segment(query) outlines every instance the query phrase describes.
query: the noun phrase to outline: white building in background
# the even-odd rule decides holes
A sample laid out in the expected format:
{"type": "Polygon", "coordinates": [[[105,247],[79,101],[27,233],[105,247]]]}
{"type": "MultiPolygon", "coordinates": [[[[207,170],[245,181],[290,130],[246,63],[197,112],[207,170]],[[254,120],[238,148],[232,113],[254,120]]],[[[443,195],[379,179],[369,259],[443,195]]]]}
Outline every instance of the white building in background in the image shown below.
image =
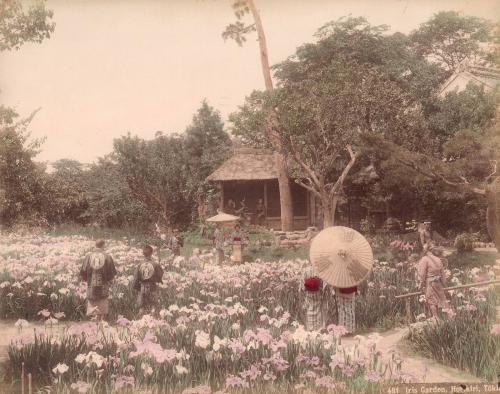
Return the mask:
{"type": "MultiPolygon", "coordinates": [[[[465,59],[460,65],[457,71],[452,75],[448,79],[441,88],[439,94],[442,98],[448,93],[454,91],[460,91],[465,89],[468,83],[473,83],[484,87],[485,91],[488,92],[500,85],[500,68],[485,62],[476,62],[465,59]]],[[[488,52],[498,51],[499,49],[497,45],[485,44],[482,49],[488,52]]]]}
{"type": "Polygon", "coordinates": [[[463,66],[449,78],[443,85],[439,94],[442,98],[448,93],[454,91],[459,91],[464,90],[469,82],[475,83],[484,87],[485,91],[491,91],[500,84],[500,69],[490,67],[472,66],[463,66]]]}

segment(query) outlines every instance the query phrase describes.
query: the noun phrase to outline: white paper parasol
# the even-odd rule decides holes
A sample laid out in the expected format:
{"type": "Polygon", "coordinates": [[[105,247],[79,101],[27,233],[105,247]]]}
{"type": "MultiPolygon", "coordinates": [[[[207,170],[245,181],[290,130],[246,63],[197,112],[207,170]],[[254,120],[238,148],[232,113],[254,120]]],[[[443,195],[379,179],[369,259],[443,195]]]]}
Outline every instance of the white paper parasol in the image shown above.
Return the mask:
{"type": "Polygon", "coordinates": [[[310,261],[316,269],[319,277],[331,285],[338,288],[346,288],[356,286],[366,279],[372,268],[373,264],[373,255],[371,247],[366,239],[358,232],[350,228],[339,226],[335,226],[326,228],[316,235],[312,241],[310,249],[310,261]]]}
{"type": "Polygon", "coordinates": [[[240,217],[224,213],[225,212],[219,211],[217,215],[214,216],[207,219],[206,221],[210,223],[225,225],[231,225],[233,224],[240,219],[240,217]]]}

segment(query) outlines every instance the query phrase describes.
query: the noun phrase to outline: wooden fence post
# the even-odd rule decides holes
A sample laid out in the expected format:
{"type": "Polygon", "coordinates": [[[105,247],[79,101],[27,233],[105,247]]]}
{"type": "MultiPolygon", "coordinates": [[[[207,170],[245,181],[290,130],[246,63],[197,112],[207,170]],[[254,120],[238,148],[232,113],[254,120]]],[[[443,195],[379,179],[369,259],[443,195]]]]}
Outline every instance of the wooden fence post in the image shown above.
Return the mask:
{"type": "Polygon", "coordinates": [[[411,309],[410,298],[408,297],[406,298],[405,299],[405,303],[406,321],[407,325],[410,325],[411,323],[411,309]]]}

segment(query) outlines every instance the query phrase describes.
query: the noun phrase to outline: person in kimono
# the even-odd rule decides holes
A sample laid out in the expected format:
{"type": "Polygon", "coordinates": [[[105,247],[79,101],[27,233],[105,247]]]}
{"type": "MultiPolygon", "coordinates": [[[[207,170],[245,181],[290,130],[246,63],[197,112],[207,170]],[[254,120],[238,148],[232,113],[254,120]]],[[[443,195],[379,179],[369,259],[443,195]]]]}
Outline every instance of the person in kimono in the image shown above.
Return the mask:
{"type": "Polygon", "coordinates": [[[187,269],[192,270],[203,268],[204,264],[202,259],[200,255],[201,255],[201,252],[199,248],[194,248],[190,257],[186,265],[185,265],[187,269]]]}
{"type": "Polygon", "coordinates": [[[153,253],[153,248],[149,245],[145,245],[143,248],[143,260],[139,262],[136,268],[132,285],[133,289],[138,292],[137,304],[139,308],[140,315],[153,312],[157,306],[157,284],[162,282],[163,270],[159,264],[153,261],[152,257],[153,253]]]}
{"type": "Polygon", "coordinates": [[[418,265],[417,274],[418,283],[420,288],[424,288],[424,292],[427,304],[433,317],[437,317],[438,313],[438,308],[445,310],[449,309],[444,288],[446,287],[446,281],[443,262],[436,255],[439,251],[433,242],[428,242],[424,248],[424,255],[420,260],[418,265]]]}
{"type": "Polygon", "coordinates": [[[172,235],[169,240],[168,245],[168,246],[171,251],[173,256],[175,257],[180,256],[181,252],[181,247],[183,247],[183,241],[179,234],[178,230],[174,228],[172,235]]]}
{"type": "Polygon", "coordinates": [[[116,269],[112,257],[104,252],[105,240],[98,240],[95,244],[95,250],[88,254],[85,258],[80,271],[80,278],[87,283],[87,291],[86,295],[87,301],[87,316],[97,319],[99,321],[105,318],[109,311],[109,285],[116,275],[116,269]]]}
{"type": "Polygon", "coordinates": [[[216,264],[221,264],[223,263],[225,259],[224,250],[224,235],[220,225],[216,225],[216,227],[213,236],[213,241],[216,252],[216,264]]]}
{"type": "Polygon", "coordinates": [[[420,243],[423,251],[424,247],[425,249],[426,244],[433,241],[431,226],[431,221],[427,220],[429,221],[424,221],[423,225],[419,231],[420,243]]]}
{"type": "Polygon", "coordinates": [[[236,206],[235,202],[231,199],[229,199],[227,205],[225,212],[229,214],[234,215],[236,210],[236,206]]]}
{"type": "Polygon", "coordinates": [[[263,226],[265,223],[266,214],[265,213],[265,207],[262,199],[259,199],[256,206],[256,219],[257,223],[259,226],[263,226]]]}
{"type": "Polygon", "coordinates": [[[345,327],[348,334],[353,334],[355,331],[355,295],[357,292],[357,288],[355,285],[354,287],[344,288],[335,288],[335,294],[337,306],[338,318],[338,325],[345,327]]]}
{"type": "Polygon", "coordinates": [[[304,307],[305,319],[305,329],[309,331],[315,331],[324,328],[325,324],[322,300],[323,290],[324,287],[323,282],[318,276],[313,266],[309,264],[304,271],[304,277],[303,281],[300,285],[301,289],[305,292],[304,307]]]}

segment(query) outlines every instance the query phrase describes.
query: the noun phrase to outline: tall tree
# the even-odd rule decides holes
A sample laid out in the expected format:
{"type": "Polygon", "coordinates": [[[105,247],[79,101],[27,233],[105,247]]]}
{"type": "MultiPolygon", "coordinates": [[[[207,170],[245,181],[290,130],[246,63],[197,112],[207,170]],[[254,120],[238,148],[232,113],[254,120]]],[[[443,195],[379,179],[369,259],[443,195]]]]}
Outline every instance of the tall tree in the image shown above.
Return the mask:
{"type": "Polygon", "coordinates": [[[480,42],[487,42],[490,38],[491,28],[491,24],[480,18],[469,16],[463,16],[455,11],[441,11],[433,16],[430,20],[420,25],[418,29],[414,31],[410,34],[410,40],[413,48],[419,55],[428,57],[432,61],[436,62],[445,69],[450,72],[456,71],[461,62],[467,58],[472,59],[483,56],[480,46],[480,42]]]}
{"type": "Polygon", "coordinates": [[[125,177],[112,154],[111,154],[97,160],[86,173],[86,182],[85,196],[88,206],[83,215],[88,221],[108,227],[115,228],[131,227],[144,229],[149,227],[149,224],[156,218],[139,199],[135,198],[128,185],[125,177]]]}
{"type": "Polygon", "coordinates": [[[152,214],[159,212],[161,221],[167,226],[182,225],[189,224],[191,217],[191,205],[189,201],[186,180],[188,176],[183,141],[179,135],[166,136],[159,133],[155,139],[147,141],[128,135],[114,141],[114,152],[121,172],[124,176],[130,189],[137,199],[148,208],[152,214]]]}
{"type": "MultiPolygon", "coordinates": [[[[32,159],[38,152],[41,140],[29,140],[29,133],[27,129],[37,110],[25,119],[17,120],[19,116],[13,109],[0,106],[0,214],[1,224],[9,225],[20,218],[41,220],[46,194],[46,189],[44,183],[44,168],[35,164],[32,159]]],[[[21,1],[16,0],[2,0],[0,4],[0,52],[8,50],[17,49],[26,42],[41,42],[44,38],[48,38],[54,29],[54,24],[50,22],[52,11],[46,9],[42,2],[35,3],[25,13],[21,1]]]]}
{"type": "MultiPolygon", "coordinates": [[[[245,35],[253,31],[257,31],[259,45],[261,65],[266,89],[270,93],[273,89],[273,85],[268,56],[267,44],[263,27],[259,13],[253,0],[234,0],[232,5],[237,18],[236,22],[227,26],[223,34],[223,38],[233,38],[240,46],[246,40],[245,35]],[[242,21],[245,15],[251,13],[253,20],[253,24],[246,25],[242,21]]],[[[275,152],[276,168],[277,166],[281,211],[281,222],[282,230],[289,231],[293,229],[293,214],[292,197],[286,158],[283,152],[283,143],[280,138],[280,133],[275,129],[277,122],[275,121],[276,115],[272,107],[265,108],[266,116],[266,120],[264,129],[266,137],[275,152]]]]}
{"type": "Polygon", "coordinates": [[[475,194],[485,198],[488,205],[487,216],[488,232],[499,248],[500,242],[500,213],[497,208],[500,198],[500,177],[498,173],[498,163],[500,159],[500,122],[496,121],[487,131],[480,132],[466,129],[458,132],[444,144],[443,151],[435,153],[420,153],[407,149],[388,139],[384,139],[376,135],[364,135],[365,143],[377,147],[378,152],[393,160],[407,169],[408,176],[419,175],[434,182],[434,187],[440,187],[445,190],[457,191],[463,194],[475,194]]]}
{"type": "MultiPolygon", "coordinates": [[[[395,83],[381,73],[374,67],[367,64],[361,64],[346,55],[339,54],[318,66],[310,62],[304,51],[300,51],[296,56],[277,66],[276,74],[279,78],[280,88],[267,97],[268,103],[264,104],[260,101],[247,102],[247,108],[239,114],[238,124],[245,124],[256,121],[254,117],[246,118],[248,114],[259,113],[259,108],[250,106],[258,104],[262,112],[266,106],[272,106],[277,114],[278,132],[289,157],[296,163],[300,170],[296,172],[296,182],[314,194],[321,203],[323,214],[323,223],[324,227],[333,225],[338,202],[346,179],[357,159],[361,150],[359,135],[366,133],[379,133],[390,134],[396,138],[407,138],[411,131],[412,123],[418,121],[418,114],[412,114],[413,101],[395,83]]],[[[232,120],[238,119],[238,114],[234,114],[232,120]]],[[[264,94],[261,99],[266,100],[264,94]]]]}
{"type": "Polygon", "coordinates": [[[190,197],[196,204],[198,217],[203,232],[205,220],[205,213],[208,195],[213,192],[212,188],[206,181],[207,176],[221,164],[230,155],[231,149],[231,141],[228,133],[224,131],[224,126],[219,113],[204,100],[201,106],[193,117],[192,122],[187,128],[184,135],[184,142],[186,158],[185,160],[189,175],[187,182],[190,197]]]}
{"type": "Polygon", "coordinates": [[[10,225],[19,220],[37,220],[43,217],[43,208],[45,199],[44,176],[44,169],[34,163],[32,159],[38,152],[42,140],[30,140],[28,127],[35,113],[26,119],[17,120],[18,114],[11,109],[0,106],[0,222],[4,225],[10,225]]]}
{"type": "Polygon", "coordinates": [[[53,170],[51,173],[46,175],[48,188],[50,196],[50,205],[47,210],[46,214],[48,219],[53,223],[71,222],[83,224],[85,220],[83,215],[88,205],[85,194],[87,177],[82,164],[76,160],[68,159],[60,159],[52,164],[53,170]]]}

